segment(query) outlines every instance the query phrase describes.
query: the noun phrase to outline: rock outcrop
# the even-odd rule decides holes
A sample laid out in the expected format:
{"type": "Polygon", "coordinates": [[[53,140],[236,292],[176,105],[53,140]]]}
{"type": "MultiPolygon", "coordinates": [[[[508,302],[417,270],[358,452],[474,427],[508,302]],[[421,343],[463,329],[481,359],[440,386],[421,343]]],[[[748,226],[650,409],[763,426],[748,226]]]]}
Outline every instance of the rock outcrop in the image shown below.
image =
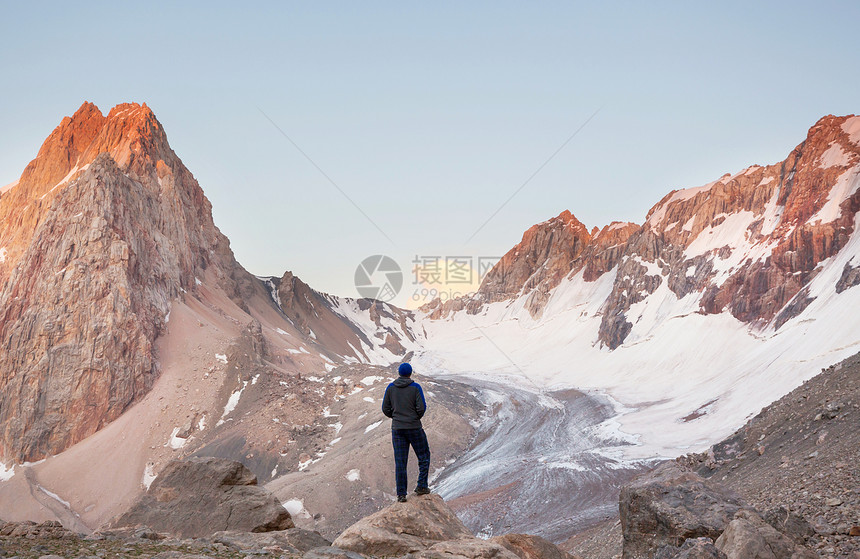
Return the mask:
{"type": "Polygon", "coordinates": [[[737,512],[744,507],[741,499],[727,489],[705,483],[705,479],[673,462],[668,462],[623,488],[620,493],[619,504],[624,543],[623,554],[624,559],[633,559],[651,556],[663,547],[680,547],[687,539],[703,537],[714,539],[719,537],[737,512]]]}
{"type": "Polygon", "coordinates": [[[214,458],[192,458],[184,461],[177,460],[168,464],[149,488],[132,506],[129,510],[114,522],[114,527],[143,525],[159,532],[165,532],[184,538],[209,536],[221,531],[266,532],[290,529],[294,526],[289,513],[267,490],[256,486],[256,478],[242,463],[214,458]]]}
{"type": "Polygon", "coordinates": [[[574,559],[574,556],[560,549],[551,542],[539,536],[524,534],[505,534],[505,535],[493,537],[489,541],[499,544],[516,555],[521,559],[574,559]]]}
{"type": "Polygon", "coordinates": [[[679,548],[667,547],[662,547],[654,557],[654,559],[726,559],[726,555],[715,546],[712,539],[705,537],[687,539],[679,548]]]}
{"type": "Polygon", "coordinates": [[[407,503],[396,503],[358,522],[343,532],[333,543],[335,547],[367,555],[396,557],[401,556],[428,559],[447,558],[470,559],[486,558],[511,559],[536,557],[565,559],[569,556],[549,542],[534,536],[515,534],[487,540],[478,539],[468,530],[438,495],[411,497],[407,503]]]}
{"type": "Polygon", "coordinates": [[[667,462],[622,489],[619,499],[623,538],[623,559],[636,559],[724,558],[731,559],[805,559],[815,557],[814,553],[764,520],[761,515],[726,488],[707,481],[677,462],[667,462]]]}
{"type": "Polygon", "coordinates": [[[784,534],[778,531],[767,523],[757,514],[751,511],[740,511],[717,539],[715,543],[716,547],[726,555],[727,559],[814,559],[819,556],[810,550],[797,544],[784,534]]]}
{"type": "Polygon", "coordinates": [[[414,497],[406,503],[396,503],[374,514],[364,518],[344,531],[334,542],[334,546],[366,554],[395,556],[425,549],[436,543],[473,537],[473,535],[444,503],[440,496],[432,494],[421,497],[414,497]]]}

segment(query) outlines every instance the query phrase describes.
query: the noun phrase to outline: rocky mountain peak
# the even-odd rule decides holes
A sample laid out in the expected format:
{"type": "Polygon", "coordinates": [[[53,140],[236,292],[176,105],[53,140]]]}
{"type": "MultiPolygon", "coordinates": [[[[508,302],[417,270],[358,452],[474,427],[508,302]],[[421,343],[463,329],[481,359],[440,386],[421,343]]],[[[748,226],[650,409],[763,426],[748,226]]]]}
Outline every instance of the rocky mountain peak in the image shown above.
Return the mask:
{"type": "Polygon", "coordinates": [[[16,186],[7,195],[24,204],[34,199],[42,199],[47,194],[68,183],[101,153],[109,153],[123,171],[139,176],[155,173],[159,160],[171,168],[175,167],[178,159],[169,147],[164,129],[147,104],[127,103],[116,105],[105,117],[94,103],[85,102],[72,116],[64,118],[43,143],[35,159],[30,162],[22,174],[16,186]]]}
{"type": "Polygon", "coordinates": [[[544,290],[549,290],[556,286],[571,268],[571,264],[579,255],[592,238],[588,228],[573,215],[569,210],[565,210],[556,217],[530,227],[523,235],[521,242],[511,249],[488,274],[477,293],[488,303],[507,299],[532,290],[540,286],[544,290]]]}
{"type": "Polygon", "coordinates": [[[86,101],[71,117],[65,117],[43,143],[36,157],[26,167],[18,182],[18,186],[11,191],[9,195],[21,198],[31,198],[44,193],[33,191],[40,186],[55,185],[62,181],[77,164],[81,157],[102,129],[105,118],[96,106],[86,101]]]}
{"type": "Polygon", "coordinates": [[[5,349],[0,355],[0,460],[33,461],[62,450],[100,429],[148,392],[159,373],[151,345],[163,329],[172,299],[195,292],[205,277],[237,302],[240,288],[251,278],[235,261],[229,243],[213,223],[210,204],[194,178],[170,148],[163,128],[147,105],[121,104],[104,116],[95,105],[86,102],[70,117],[64,118],[23,173],[18,185],[0,196],[0,337],[5,349]],[[51,397],[44,406],[30,406],[28,402],[44,402],[49,392],[51,397]]]}

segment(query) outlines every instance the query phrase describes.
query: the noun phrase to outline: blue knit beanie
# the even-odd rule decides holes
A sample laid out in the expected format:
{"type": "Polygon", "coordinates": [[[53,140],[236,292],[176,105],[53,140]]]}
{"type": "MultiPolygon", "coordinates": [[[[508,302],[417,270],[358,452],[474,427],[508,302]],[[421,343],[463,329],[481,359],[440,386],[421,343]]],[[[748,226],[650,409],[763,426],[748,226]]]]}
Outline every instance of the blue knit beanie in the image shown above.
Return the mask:
{"type": "Polygon", "coordinates": [[[412,374],[412,368],[410,364],[408,363],[401,363],[398,369],[399,375],[404,376],[408,376],[412,374]]]}

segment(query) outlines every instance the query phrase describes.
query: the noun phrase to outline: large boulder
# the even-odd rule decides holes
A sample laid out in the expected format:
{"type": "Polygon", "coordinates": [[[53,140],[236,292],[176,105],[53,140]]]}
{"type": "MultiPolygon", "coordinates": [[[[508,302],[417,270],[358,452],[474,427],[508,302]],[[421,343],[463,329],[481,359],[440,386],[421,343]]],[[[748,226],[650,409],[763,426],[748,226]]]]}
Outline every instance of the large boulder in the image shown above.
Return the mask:
{"type": "Polygon", "coordinates": [[[113,523],[114,527],[144,525],[160,532],[166,532],[183,538],[204,537],[220,531],[263,532],[294,528],[290,515],[272,494],[256,485],[256,477],[241,463],[217,458],[203,457],[171,462],[160,473],[147,492],[140,496],[130,509],[113,523]]]}
{"type": "Polygon", "coordinates": [[[508,559],[519,559],[516,555],[499,544],[477,539],[464,525],[437,494],[411,497],[407,503],[396,503],[359,521],[348,528],[334,541],[333,546],[371,556],[397,557],[407,555],[414,559],[481,559],[485,558],[508,559]]]}
{"type": "Polygon", "coordinates": [[[736,518],[730,522],[724,531],[715,542],[717,548],[723,552],[728,559],[814,559],[818,556],[810,550],[796,543],[790,538],[774,528],[753,511],[743,510],[738,513],[736,518]]]}
{"type": "Polygon", "coordinates": [[[657,551],[666,546],[680,547],[687,539],[705,537],[714,540],[720,536],[737,512],[745,507],[740,498],[728,489],[706,481],[695,473],[684,469],[675,462],[667,462],[623,488],[620,493],[619,504],[623,536],[623,559],[652,558],[657,551]]]}
{"type": "Polygon", "coordinates": [[[474,537],[473,535],[437,494],[411,498],[405,503],[395,503],[386,508],[360,520],[345,530],[332,544],[337,547],[369,555],[382,555],[395,556],[427,549],[435,543],[451,540],[474,537]]]}
{"type": "Polygon", "coordinates": [[[727,559],[725,554],[716,547],[713,540],[702,536],[701,538],[687,539],[681,547],[668,546],[662,547],[654,557],[654,559],[727,559]]]}
{"type": "Polygon", "coordinates": [[[574,559],[574,556],[562,550],[549,541],[539,536],[524,534],[507,534],[490,538],[490,542],[497,543],[515,554],[521,559],[574,559]]]}
{"type": "Polygon", "coordinates": [[[762,517],[765,521],[779,531],[791,538],[797,544],[804,544],[809,537],[813,536],[815,532],[807,520],[803,517],[780,506],[772,509],[763,514],[762,517]]]}

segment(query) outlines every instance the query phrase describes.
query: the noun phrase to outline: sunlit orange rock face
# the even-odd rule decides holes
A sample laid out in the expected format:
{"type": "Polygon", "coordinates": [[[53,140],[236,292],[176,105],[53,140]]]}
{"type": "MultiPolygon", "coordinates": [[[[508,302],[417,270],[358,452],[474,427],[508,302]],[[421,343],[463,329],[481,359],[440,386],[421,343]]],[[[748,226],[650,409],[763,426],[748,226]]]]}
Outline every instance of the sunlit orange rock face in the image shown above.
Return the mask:
{"type": "Polygon", "coordinates": [[[0,198],[0,321],[0,461],[33,461],[59,452],[109,423],[149,390],[158,374],[151,345],[163,328],[171,300],[197,288],[196,278],[208,274],[230,294],[236,294],[246,274],[235,262],[227,240],[213,224],[210,205],[194,178],[170,148],[162,126],[146,105],[121,104],[104,116],[92,103],[84,103],[74,115],[63,119],[22,174],[18,184],[0,198]]]}
{"type": "MultiPolygon", "coordinates": [[[[860,118],[825,116],[810,129],[807,137],[784,161],[768,166],[755,165],[702,187],[670,192],[650,210],[644,225],[616,222],[591,232],[568,212],[529,229],[518,243],[487,276],[476,295],[446,302],[434,301],[421,309],[438,319],[461,309],[476,315],[486,304],[525,297],[525,307],[534,318],[540,318],[555,286],[581,272],[583,281],[592,282],[615,270],[611,293],[602,307],[599,342],[613,350],[622,344],[632,328],[626,311],[665,284],[679,299],[692,293],[699,295],[699,312],[707,314],[728,312],[743,322],[780,325],[803,310],[812,300],[804,289],[815,276],[819,264],[843,248],[854,231],[855,215],[860,207],[860,191],[856,187],[860,174],[860,118]]],[[[836,289],[845,289],[860,282],[860,269],[848,266],[836,289]]]]}

